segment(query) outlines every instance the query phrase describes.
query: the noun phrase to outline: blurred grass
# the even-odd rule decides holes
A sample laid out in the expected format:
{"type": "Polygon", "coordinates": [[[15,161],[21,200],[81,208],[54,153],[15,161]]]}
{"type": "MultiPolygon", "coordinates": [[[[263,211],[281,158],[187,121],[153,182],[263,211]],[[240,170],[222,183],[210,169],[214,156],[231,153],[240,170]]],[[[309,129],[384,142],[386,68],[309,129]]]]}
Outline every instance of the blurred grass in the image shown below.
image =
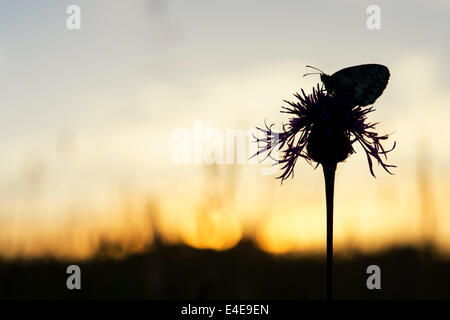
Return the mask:
{"type": "MultiPolygon", "coordinates": [[[[140,299],[320,299],[324,298],[325,276],[325,258],[318,255],[289,255],[275,256],[260,250],[249,241],[241,241],[238,245],[227,251],[198,250],[184,245],[166,245],[159,242],[146,252],[132,255],[123,259],[110,259],[100,253],[115,249],[107,248],[108,244],[103,245],[95,259],[79,263],[82,271],[82,287],[81,291],[66,289],[66,269],[72,262],[63,262],[51,259],[0,261],[0,298],[5,299],[38,298],[89,299],[109,298],[140,299]]],[[[396,247],[384,252],[371,255],[356,253],[345,257],[337,256],[335,266],[335,299],[450,299],[450,260],[436,254],[432,247],[419,248],[407,247],[396,247]],[[372,264],[379,265],[382,273],[381,278],[382,289],[370,291],[366,287],[366,267],[372,264]]]]}

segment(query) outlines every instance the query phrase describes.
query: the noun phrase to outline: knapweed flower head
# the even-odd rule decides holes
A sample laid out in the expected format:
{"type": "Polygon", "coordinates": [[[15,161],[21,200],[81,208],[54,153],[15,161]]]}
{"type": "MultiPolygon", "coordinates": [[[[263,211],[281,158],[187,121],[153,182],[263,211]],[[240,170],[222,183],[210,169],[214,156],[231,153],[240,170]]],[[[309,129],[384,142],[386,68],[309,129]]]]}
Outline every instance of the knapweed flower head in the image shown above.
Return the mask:
{"type": "Polygon", "coordinates": [[[367,115],[375,110],[372,105],[363,107],[352,104],[350,99],[334,94],[329,94],[318,85],[313,89],[312,94],[308,95],[302,90],[300,94],[294,94],[298,101],[292,102],[284,100],[289,106],[282,107],[282,112],[292,115],[288,123],[284,124],[281,132],[277,132],[272,129],[274,125],[265,124],[265,128],[256,128],[263,133],[263,137],[255,137],[259,149],[253,156],[265,154],[263,160],[270,158],[282,166],[282,173],[279,177],[282,181],[293,175],[296,162],[299,157],[303,158],[310,163],[315,162],[319,164],[335,164],[344,160],[354,152],[353,144],[357,142],[361,145],[366,154],[371,174],[375,177],[373,169],[373,160],[375,160],[390,174],[389,168],[396,166],[387,164],[383,161],[382,157],[387,160],[386,154],[395,148],[395,142],[391,150],[385,150],[382,144],[383,140],[388,139],[388,135],[379,135],[375,130],[376,123],[367,122],[367,115]],[[275,151],[281,154],[277,160],[273,155],[275,151]]]}

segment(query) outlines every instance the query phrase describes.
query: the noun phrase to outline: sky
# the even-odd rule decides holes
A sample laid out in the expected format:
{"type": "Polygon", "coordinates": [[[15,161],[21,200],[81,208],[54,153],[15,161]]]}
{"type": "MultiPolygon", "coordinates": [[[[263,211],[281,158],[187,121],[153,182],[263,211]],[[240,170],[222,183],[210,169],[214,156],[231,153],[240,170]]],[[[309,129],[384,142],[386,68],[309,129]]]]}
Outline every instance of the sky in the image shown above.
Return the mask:
{"type": "MultiPolygon", "coordinates": [[[[89,258],[104,239],[121,243],[124,253],[143,250],[158,232],[168,242],[181,242],[199,248],[228,249],[244,237],[252,238],[263,249],[273,253],[322,251],[325,243],[324,185],[320,169],[298,161],[294,179],[281,183],[272,175],[261,174],[269,165],[245,161],[233,164],[174,163],[174,151],[179,145],[177,133],[186,133],[194,144],[198,127],[203,128],[199,138],[205,139],[212,129],[226,137],[227,130],[247,130],[264,124],[266,119],[279,125],[289,119],[279,112],[284,99],[293,100],[293,94],[303,89],[307,92],[320,81],[318,76],[303,77],[308,63],[330,74],[344,67],[366,63],[380,63],[388,66],[391,76],[387,88],[375,104],[376,111],[369,117],[381,133],[392,133],[388,145],[396,141],[397,147],[389,156],[389,162],[398,166],[391,176],[375,165],[376,180],[370,175],[365,155],[360,149],[337,169],[335,202],[335,239],[338,252],[354,246],[359,250],[376,250],[399,244],[421,244],[427,236],[444,252],[450,252],[450,208],[446,200],[450,191],[449,66],[450,4],[445,1],[339,1],[176,1],[172,0],[92,1],[0,1],[0,199],[0,255],[9,258],[51,255],[63,258],[89,258]],[[381,29],[372,31],[366,27],[367,7],[374,4],[381,9],[381,29]],[[77,4],[81,10],[81,30],[68,30],[66,8],[77,4]]],[[[244,149],[248,158],[252,144],[246,140],[244,149]]]]}

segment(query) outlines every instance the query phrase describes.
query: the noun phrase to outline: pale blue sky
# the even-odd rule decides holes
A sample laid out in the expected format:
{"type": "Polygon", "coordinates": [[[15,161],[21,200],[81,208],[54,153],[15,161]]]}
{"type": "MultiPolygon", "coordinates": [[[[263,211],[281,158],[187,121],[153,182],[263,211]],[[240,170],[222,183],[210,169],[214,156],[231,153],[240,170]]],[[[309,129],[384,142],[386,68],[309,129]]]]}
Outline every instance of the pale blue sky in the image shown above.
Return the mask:
{"type": "MultiPolygon", "coordinates": [[[[11,135],[27,128],[55,130],[60,126],[75,125],[74,120],[82,109],[88,107],[65,103],[91,94],[128,95],[136,83],[151,79],[160,79],[183,86],[214,74],[286,60],[312,61],[330,72],[342,67],[369,61],[383,62],[388,65],[409,51],[420,50],[437,59],[444,70],[448,70],[449,6],[445,1],[436,1],[431,5],[425,1],[378,1],[382,15],[382,30],[370,32],[365,26],[365,8],[372,2],[360,1],[280,1],[77,1],[82,10],[82,31],[70,32],[65,29],[65,8],[74,1],[2,1],[0,5],[0,48],[1,68],[0,81],[3,104],[0,123],[11,135]]],[[[122,111],[109,109],[107,117],[124,116],[122,111]]],[[[442,73],[443,80],[448,84],[447,72],[442,73]]]]}

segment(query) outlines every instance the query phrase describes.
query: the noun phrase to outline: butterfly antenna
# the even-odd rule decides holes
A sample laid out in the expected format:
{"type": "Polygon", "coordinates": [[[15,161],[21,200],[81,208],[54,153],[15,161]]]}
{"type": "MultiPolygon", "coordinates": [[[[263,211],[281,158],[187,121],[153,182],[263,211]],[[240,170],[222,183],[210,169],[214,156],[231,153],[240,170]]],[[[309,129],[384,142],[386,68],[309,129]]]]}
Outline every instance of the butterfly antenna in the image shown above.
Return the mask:
{"type": "Polygon", "coordinates": [[[312,73],[307,73],[302,76],[304,77],[308,75],[321,74],[320,72],[316,72],[312,73]]]}
{"type": "Polygon", "coordinates": [[[325,73],[323,71],[315,67],[308,65],[306,65],[307,68],[311,68],[320,72],[321,73],[325,73]]]}

